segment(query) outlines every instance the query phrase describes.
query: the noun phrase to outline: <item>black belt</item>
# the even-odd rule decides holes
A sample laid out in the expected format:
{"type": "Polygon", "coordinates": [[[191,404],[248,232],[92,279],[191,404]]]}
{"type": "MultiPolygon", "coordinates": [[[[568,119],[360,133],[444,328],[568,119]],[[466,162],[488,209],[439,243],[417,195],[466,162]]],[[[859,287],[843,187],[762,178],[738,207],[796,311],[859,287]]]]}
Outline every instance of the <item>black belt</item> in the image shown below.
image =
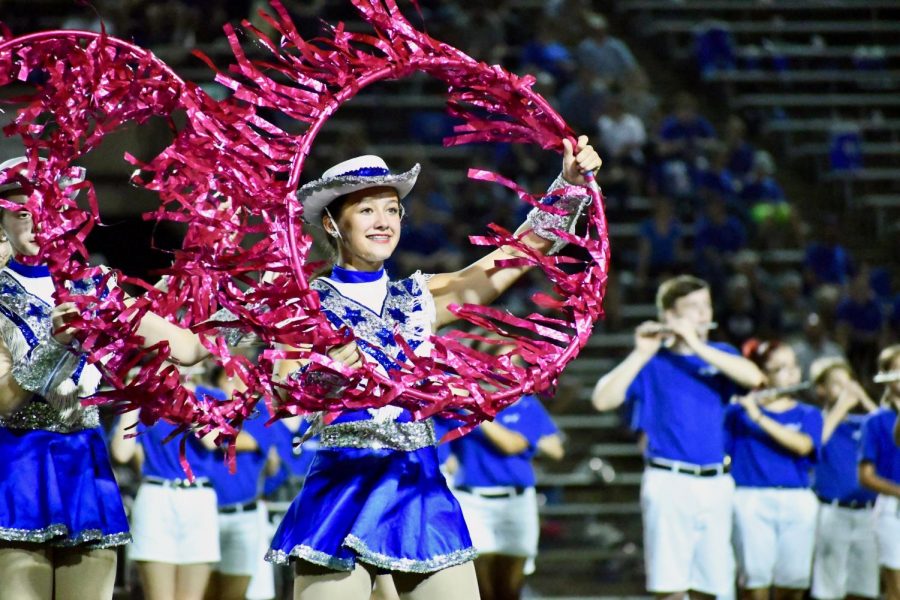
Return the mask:
{"type": "Polygon", "coordinates": [[[660,469],[679,473],[702,477],[711,477],[726,474],[730,471],[730,466],[726,464],[710,465],[705,466],[662,459],[651,459],[646,460],[646,465],[652,468],[660,469]]]}
{"type": "Polygon", "coordinates": [[[254,500],[248,502],[229,505],[219,507],[218,512],[221,514],[230,514],[242,512],[247,512],[256,510],[258,506],[258,502],[254,500]]]}
{"type": "Polygon", "coordinates": [[[874,506],[874,501],[871,500],[867,501],[852,500],[848,501],[838,500],[837,499],[831,500],[819,497],[819,501],[824,504],[844,508],[857,510],[870,508],[874,506]]]}
{"type": "Polygon", "coordinates": [[[506,490],[497,490],[490,488],[484,488],[465,486],[458,486],[454,489],[484,498],[494,499],[515,497],[524,494],[528,487],[520,486],[508,486],[506,490]]]}
{"type": "Polygon", "coordinates": [[[197,478],[192,482],[187,479],[168,479],[152,476],[146,476],[142,479],[142,483],[167,487],[184,489],[193,488],[213,488],[212,484],[207,478],[197,478]]]}

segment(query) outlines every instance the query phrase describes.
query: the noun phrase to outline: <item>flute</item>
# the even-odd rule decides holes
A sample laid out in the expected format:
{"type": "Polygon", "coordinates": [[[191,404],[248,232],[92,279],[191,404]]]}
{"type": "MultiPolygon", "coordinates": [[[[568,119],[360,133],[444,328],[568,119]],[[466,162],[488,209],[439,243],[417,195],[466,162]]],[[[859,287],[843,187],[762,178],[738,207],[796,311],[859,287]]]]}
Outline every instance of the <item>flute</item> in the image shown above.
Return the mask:
{"type": "MultiPolygon", "coordinates": [[[[762,400],[774,398],[783,395],[793,394],[799,392],[807,390],[813,386],[811,382],[806,381],[800,383],[772,388],[767,388],[750,392],[749,395],[757,400],[762,400]]],[[[737,403],[737,396],[731,398],[731,403],[737,403]]]]}
{"type": "Polygon", "coordinates": [[[900,370],[895,370],[893,371],[881,372],[875,375],[873,379],[873,383],[889,383],[897,381],[900,381],[900,370]]]}
{"type": "MultiPolygon", "coordinates": [[[[645,335],[670,334],[675,334],[674,330],[670,327],[663,324],[652,324],[640,332],[645,335]]],[[[710,331],[718,328],[718,322],[709,322],[711,323],[701,325],[696,328],[699,330],[703,330],[710,331]]]]}

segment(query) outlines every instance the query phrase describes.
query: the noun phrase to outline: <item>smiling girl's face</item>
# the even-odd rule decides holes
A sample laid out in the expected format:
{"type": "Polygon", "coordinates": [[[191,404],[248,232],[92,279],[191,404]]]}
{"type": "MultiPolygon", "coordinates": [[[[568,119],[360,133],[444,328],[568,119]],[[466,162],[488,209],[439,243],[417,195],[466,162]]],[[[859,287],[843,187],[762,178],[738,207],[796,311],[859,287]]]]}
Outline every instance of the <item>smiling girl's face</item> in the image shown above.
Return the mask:
{"type": "MultiPolygon", "coordinates": [[[[362,190],[348,194],[335,215],[337,230],[340,234],[338,241],[339,255],[338,264],[345,268],[362,271],[374,271],[380,269],[385,261],[390,258],[397,246],[400,234],[402,210],[396,190],[390,187],[376,187],[362,190]]],[[[327,214],[323,218],[323,225],[327,232],[335,232],[335,224],[327,214]]]]}

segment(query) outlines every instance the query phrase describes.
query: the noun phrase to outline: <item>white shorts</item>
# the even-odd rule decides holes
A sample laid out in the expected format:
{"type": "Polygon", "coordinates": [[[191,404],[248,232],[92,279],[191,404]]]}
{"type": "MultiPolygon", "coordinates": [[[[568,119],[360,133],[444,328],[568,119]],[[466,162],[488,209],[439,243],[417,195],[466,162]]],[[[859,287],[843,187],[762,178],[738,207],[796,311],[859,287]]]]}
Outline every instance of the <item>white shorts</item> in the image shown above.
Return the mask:
{"type": "Polygon", "coordinates": [[[875,534],[878,549],[879,565],[892,570],[900,570],[900,498],[880,494],[876,500],[873,514],[875,534]]]}
{"type": "Polygon", "coordinates": [[[131,560],[166,563],[179,565],[203,563],[217,563],[220,559],[218,517],[215,491],[211,488],[176,488],[144,483],[139,487],[133,506],[131,518],[131,530],[134,541],[128,549],[131,560]]]}
{"type": "Polygon", "coordinates": [[[872,527],[872,508],[846,508],[826,503],[820,503],[816,533],[815,552],[811,593],[813,597],[819,600],[841,599],[848,595],[877,598],[879,591],[879,573],[876,542],[872,527]]]}
{"type": "Polygon", "coordinates": [[[475,549],[480,554],[499,554],[511,556],[532,557],[537,555],[539,532],[538,510],[535,489],[531,487],[525,489],[521,494],[506,498],[484,498],[477,493],[492,493],[506,488],[474,488],[473,493],[454,489],[453,491],[459,502],[475,549]]]}
{"type": "Polygon", "coordinates": [[[733,480],[728,474],[709,477],[701,477],[649,467],[644,470],[641,489],[641,504],[643,516],[644,549],[648,591],[655,593],[671,593],[692,590],[714,595],[727,595],[734,586],[734,562],[731,543],[733,480]]]}
{"type": "Polygon", "coordinates": [[[221,558],[214,570],[226,575],[245,576],[252,576],[256,568],[256,563],[259,558],[261,531],[259,527],[259,509],[230,513],[219,513],[218,519],[219,525],[219,542],[221,553],[221,558]]]}
{"type": "Polygon", "coordinates": [[[807,589],[810,585],[817,514],[819,503],[812,491],[806,488],[796,489],[764,488],[737,488],[734,499],[734,536],[735,550],[744,588],[749,589],[767,588],[773,586],[791,589],[807,589]]]}

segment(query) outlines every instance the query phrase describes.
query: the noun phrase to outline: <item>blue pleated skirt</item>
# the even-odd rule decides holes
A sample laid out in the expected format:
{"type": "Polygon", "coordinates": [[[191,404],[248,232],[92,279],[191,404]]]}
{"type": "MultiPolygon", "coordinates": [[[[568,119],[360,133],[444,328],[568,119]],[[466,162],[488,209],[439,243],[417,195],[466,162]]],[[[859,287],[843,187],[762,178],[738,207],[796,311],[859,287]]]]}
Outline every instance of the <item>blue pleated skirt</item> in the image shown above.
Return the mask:
{"type": "Polygon", "coordinates": [[[13,430],[0,427],[0,540],[37,543],[55,546],[77,546],[89,549],[113,547],[129,542],[131,537],[118,486],[113,475],[104,439],[97,428],[71,433],[58,433],[42,430],[13,430]]]}
{"type": "Polygon", "coordinates": [[[382,449],[322,448],[318,450],[299,496],[292,503],[275,535],[266,559],[272,562],[285,563],[298,559],[340,571],[353,570],[357,559],[382,571],[430,573],[471,560],[476,556],[460,507],[439,470],[436,448],[429,446],[412,451],[382,449]]]}

